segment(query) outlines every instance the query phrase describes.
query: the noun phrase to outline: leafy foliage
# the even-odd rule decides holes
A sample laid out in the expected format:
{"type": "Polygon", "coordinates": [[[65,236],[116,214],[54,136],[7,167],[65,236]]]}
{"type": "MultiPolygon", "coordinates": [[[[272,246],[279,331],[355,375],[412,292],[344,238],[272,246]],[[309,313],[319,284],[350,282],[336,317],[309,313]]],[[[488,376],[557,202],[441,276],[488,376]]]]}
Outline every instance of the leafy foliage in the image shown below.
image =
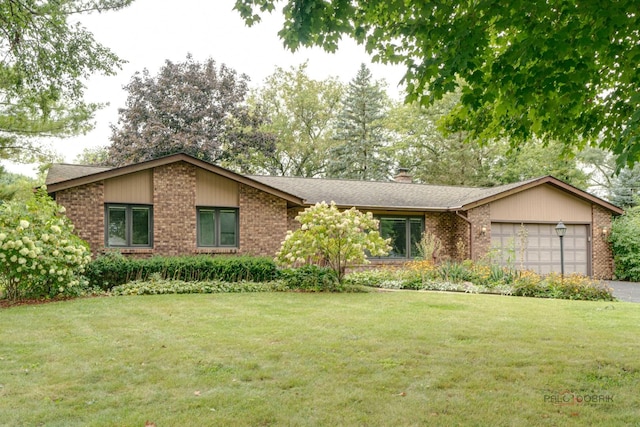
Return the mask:
{"type": "Polygon", "coordinates": [[[511,149],[507,140],[493,141],[489,144],[480,144],[469,141],[467,133],[462,131],[446,132],[446,118],[459,104],[461,95],[458,91],[446,95],[432,105],[426,107],[417,103],[393,105],[384,124],[394,142],[392,155],[398,164],[410,169],[415,180],[430,184],[476,186],[491,186],[516,182],[545,175],[552,175],[584,190],[587,186],[588,176],[579,166],[577,156],[555,140],[546,142],[535,139],[524,142],[516,149],[511,149]]]}
{"type": "Polygon", "coordinates": [[[598,300],[613,301],[612,289],[603,282],[591,279],[585,276],[574,274],[563,277],[555,273],[543,276],[530,271],[516,271],[510,268],[467,261],[462,262],[447,262],[437,266],[430,261],[417,261],[406,263],[402,268],[388,268],[352,273],[346,276],[344,282],[349,285],[370,286],[388,289],[404,289],[450,291],[473,293],[483,293],[548,298],[580,300],[598,300]]]}
{"type": "Polygon", "coordinates": [[[339,178],[345,178],[365,180],[380,180],[387,179],[390,173],[389,169],[391,165],[386,155],[383,122],[387,100],[386,95],[379,82],[373,82],[371,71],[362,63],[360,68],[355,78],[349,84],[343,102],[342,110],[337,118],[336,127],[334,138],[339,143],[331,151],[331,162],[327,168],[327,176],[339,178]]]}
{"type": "Polygon", "coordinates": [[[153,275],[147,280],[139,280],[116,286],[109,292],[113,295],[148,295],[171,294],[206,293],[234,293],[261,292],[282,291],[287,290],[285,285],[280,281],[258,282],[244,281],[232,282],[228,282],[216,280],[198,281],[189,281],[166,279],[159,278],[158,275],[153,275]]]}
{"type": "Polygon", "coordinates": [[[589,300],[594,301],[599,300],[610,301],[614,300],[611,288],[603,282],[598,281],[594,281],[584,276],[576,274],[569,275],[562,278],[558,273],[552,273],[541,279],[538,277],[522,277],[515,281],[513,288],[513,295],[520,296],[577,300],[589,300]]]}
{"type": "Polygon", "coordinates": [[[311,78],[307,75],[307,62],[298,67],[287,70],[278,67],[273,74],[266,79],[262,87],[258,89],[251,99],[254,104],[261,105],[270,118],[263,128],[267,132],[276,135],[276,144],[275,151],[263,156],[259,155],[244,159],[248,164],[255,165],[257,172],[265,172],[271,175],[313,177],[323,175],[328,161],[327,152],[335,144],[332,135],[343,92],[343,85],[335,77],[319,81],[311,78]]]}
{"type": "Polygon", "coordinates": [[[189,54],[184,62],[176,63],[167,60],[156,76],[152,76],[147,69],[135,74],[125,88],[129,93],[125,108],[119,110],[118,126],[112,126],[111,145],[109,149],[109,163],[118,166],[152,159],[179,152],[183,152],[205,161],[214,162],[226,160],[242,169],[240,165],[231,161],[237,156],[249,156],[256,152],[272,153],[275,138],[259,129],[265,120],[263,112],[258,108],[250,110],[245,101],[248,91],[248,77],[222,64],[218,68],[213,58],[199,64],[189,54]]]}
{"type": "Polygon", "coordinates": [[[326,265],[333,269],[340,283],[344,275],[346,267],[350,265],[368,263],[367,254],[383,256],[387,254],[390,248],[387,240],[383,239],[378,231],[378,222],[369,211],[365,214],[353,208],[341,212],[334,203],[328,204],[323,202],[307,208],[295,218],[302,226],[295,231],[288,231],[280,249],[276,255],[276,260],[280,265],[289,266],[310,263],[318,265],[326,265]]]}
{"type": "Polygon", "coordinates": [[[154,257],[146,259],[128,258],[115,252],[106,254],[95,259],[86,267],[85,276],[91,285],[108,291],[115,286],[137,280],[142,282],[157,274],[162,279],[180,280],[189,282],[216,281],[232,282],[247,281],[264,282],[277,278],[277,269],[273,260],[263,257],[244,257],[240,256],[228,257],[192,256],[176,257],[154,257]]]}
{"type": "Polygon", "coordinates": [[[611,188],[611,202],[621,207],[626,208],[632,207],[638,205],[638,197],[640,197],[640,163],[632,168],[627,167],[623,168],[613,180],[611,188]]]}
{"type": "Polygon", "coordinates": [[[38,185],[37,181],[24,175],[6,172],[4,168],[0,165],[0,202],[13,199],[19,199],[25,201],[29,199],[33,196],[33,188],[38,185]]]}
{"type": "Polygon", "coordinates": [[[48,157],[50,153],[42,149],[37,137],[46,136],[67,136],[84,132],[91,127],[89,121],[98,105],[85,103],[83,99],[84,79],[95,72],[111,75],[123,62],[108,49],[97,42],[89,32],[79,24],[69,22],[73,14],[120,9],[129,5],[134,0],[70,0],[60,1],[8,0],[0,3],[0,20],[2,27],[0,40],[0,158],[29,161],[48,157]]]}
{"type": "Polygon", "coordinates": [[[623,215],[616,218],[613,221],[610,240],[611,240],[614,256],[615,276],[620,280],[640,281],[640,207],[638,206],[627,209],[623,215]]]}
{"type": "MultiPolygon", "coordinates": [[[[375,61],[404,65],[408,101],[420,100],[422,104],[430,103],[461,86],[463,104],[453,113],[456,128],[468,130],[472,139],[486,140],[506,136],[514,146],[535,136],[548,140],[562,141],[565,145],[582,147],[589,142],[611,150],[618,156],[618,166],[640,158],[640,82],[638,64],[640,60],[640,18],[635,0],[625,0],[606,4],[573,0],[546,1],[478,2],[379,0],[333,1],[310,0],[303,3],[288,0],[283,9],[285,23],[279,34],[286,46],[294,50],[301,46],[321,46],[330,51],[335,50],[342,36],[347,35],[364,45],[375,61]]],[[[276,0],[236,0],[236,8],[249,25],[259,21],[259,14],[273,11],[276,0]]]]}
{"type": "Polygon", "coordinates": [[[84,148],[82,152],[78,154],[74,160],[74,164],[87,165],[103,166],[109,164],[109,155],[108,146],[97,146],[99,147],[84,148]]]}
{"type": "Polygon", "coordinates": [[[28,202],[12,201],[0,205],[0,285],[4,292],[4,297],[13,300],[27,297],[34,298],[77,294],[84,284],[78,276],[90,260],[88,245],[72,233],[73,226],[68,218],[62,215],[64,208],[59,206],[41,188],[28,202]]]}
{"type": "Polygon", "coordinates": [[[325,267],[321,267],[314,265],[305,265],[298,268],[284,269],[280,271],[280,277],[290,290],[296,290],[309,291],[316,292],[334,292],[341,289],[339,282],[334,270],[325,267]]]}

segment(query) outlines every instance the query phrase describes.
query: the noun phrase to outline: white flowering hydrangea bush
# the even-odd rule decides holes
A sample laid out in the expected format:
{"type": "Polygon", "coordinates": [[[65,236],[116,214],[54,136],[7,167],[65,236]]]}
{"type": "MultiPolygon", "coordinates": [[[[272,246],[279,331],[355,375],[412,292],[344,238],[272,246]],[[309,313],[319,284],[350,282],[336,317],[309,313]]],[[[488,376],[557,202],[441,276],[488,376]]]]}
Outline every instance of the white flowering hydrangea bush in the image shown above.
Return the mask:
{"type": "Polygon", "coordinates": [[[363,213],[354,208],[347,210],[340,211],[333,202],[329,204],[322,202],[306,209],[295,218],[302,226],[296,231],[289,231],[280,249],[276,255],[276,262],[283,266],[294,266],[306,264],[327,265],[335,271],[339,281],[342,281],[347,266],[370,263],[367,259],[367,254],[374,256],[385,256],[390,250],[389,241],[382,238],[378,230],[378,221],[374,219],[371,213],[363,213]]]}
{"type": "Polygon", "coordinates": [[[29,201],[13,201],[0,205],[0,293],[4,298],[11,299],[51,297],[59,295],[78,295],[86,283],[79,276],[91,259],[88,244],[73,234],[73,226],[70,221],[64,214],[64,208],[56,204],[46,193],[44,189],[40,189],[29,201]]]}

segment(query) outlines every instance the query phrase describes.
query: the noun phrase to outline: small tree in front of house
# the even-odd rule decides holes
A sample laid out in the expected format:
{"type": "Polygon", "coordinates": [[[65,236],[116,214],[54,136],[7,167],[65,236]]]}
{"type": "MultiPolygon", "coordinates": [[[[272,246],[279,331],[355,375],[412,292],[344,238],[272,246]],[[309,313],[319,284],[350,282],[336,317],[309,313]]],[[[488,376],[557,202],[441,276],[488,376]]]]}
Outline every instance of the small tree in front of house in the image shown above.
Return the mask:
{"type": "Polygon", "coordinates": [[[292,266],[306,264],[328,265],[336,274],[338,280],[342,281],[347,266],[368,263],[367,254],[374,256],[385,256],[390,250],[389,242],[381,237],[378,228],[378,221],[374,219],[371,213],[363,213],[354,208],[348,210],[340,211],[332,201],[330,205],[323,202],[307,208],[295,218],[302,225],[297,231],[288,231],[280,250],[276,255],[276,261],[283,266],[292,266]]]}

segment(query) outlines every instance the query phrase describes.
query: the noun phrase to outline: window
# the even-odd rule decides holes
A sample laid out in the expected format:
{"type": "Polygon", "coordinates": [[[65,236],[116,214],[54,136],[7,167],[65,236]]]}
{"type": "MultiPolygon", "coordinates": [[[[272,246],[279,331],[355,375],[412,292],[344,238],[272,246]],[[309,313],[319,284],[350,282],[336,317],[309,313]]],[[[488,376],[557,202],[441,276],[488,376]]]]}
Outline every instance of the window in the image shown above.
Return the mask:
{"type": "Polygon", "coordinates": [[[380,234],[384,239],[391,238],[390,245],[392,248],[388,256],[390,258],[414,258],[418,256],[417,245],[421,238],[424,227],[423,217],[387,216],[376,217],[380,222],[380,234]]]}
{"type": "Polygon", "coordinates": [[[108,204],[105,208],[106,223],[105,238],[105,245],[108,247],[152,247],[152,207],[141,205],[124,205],[108,204]]]}
{"type": "Polygon", "coordinates": [[[223,208],[201,207],[197,209],[198,227],[198,247],[238,247],[238,209],[234,208],[223,208]]]}

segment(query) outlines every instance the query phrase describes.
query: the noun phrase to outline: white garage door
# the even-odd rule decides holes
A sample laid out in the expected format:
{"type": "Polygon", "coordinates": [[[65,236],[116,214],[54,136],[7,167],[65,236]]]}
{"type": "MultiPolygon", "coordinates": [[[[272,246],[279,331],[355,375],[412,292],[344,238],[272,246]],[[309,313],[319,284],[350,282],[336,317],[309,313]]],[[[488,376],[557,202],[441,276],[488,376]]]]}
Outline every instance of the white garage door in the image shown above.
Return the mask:
{"type": "MultiPolygon", "coordinates": [[[[522,267],[543,274],[561,271],[560,240],[555,231],[556,224],[533,224],[491,223],[491,242],[497,259],[504,265],[512,264],[518,269],[522,267]]],[[[574,272],[588,274],[589,263],[588,254],[588,232],[587,225],[567,225],[567,230],[564,240],[564,266],[566,275],[574,272]]]]}

